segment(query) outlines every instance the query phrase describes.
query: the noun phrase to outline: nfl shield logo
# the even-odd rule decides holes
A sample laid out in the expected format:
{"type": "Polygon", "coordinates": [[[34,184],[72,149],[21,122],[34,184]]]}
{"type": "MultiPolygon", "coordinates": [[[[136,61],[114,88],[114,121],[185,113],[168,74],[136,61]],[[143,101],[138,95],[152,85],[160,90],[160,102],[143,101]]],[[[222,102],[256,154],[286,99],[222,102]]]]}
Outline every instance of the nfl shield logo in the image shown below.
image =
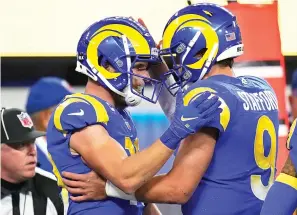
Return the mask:
{"type": "Polygon", "coordinates": [[[236,36],[234,32],[226,34],[225,33],[226,41],[230,42],[228,41],[232,41],[236,39],[236,36]]]}
{"type": "Polygon", "coordinates": [[[23,127],[31,128],[33,127],[33,123],[30,117],[27,113],[21,112],[22,113],[17,115],[17,116],[21,123],[23,127]]]}

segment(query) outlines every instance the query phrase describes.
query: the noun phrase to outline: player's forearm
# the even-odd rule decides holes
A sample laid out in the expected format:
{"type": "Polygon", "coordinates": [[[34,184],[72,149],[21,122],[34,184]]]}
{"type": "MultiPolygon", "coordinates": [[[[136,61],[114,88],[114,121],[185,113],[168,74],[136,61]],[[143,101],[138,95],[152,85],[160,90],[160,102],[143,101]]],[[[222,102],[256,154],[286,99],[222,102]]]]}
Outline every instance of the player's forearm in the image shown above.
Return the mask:
{"type": "Polygon", "coordinates": [[[156,176],[151,180],[140,188],[136,193],[136,197],[141,201],[147,202],[164,203],[172,203],[183,204],[189,200],[205,172],[211,160],[215,144],[215,131],[212,138],[211,132],[214,129],[204,129],[199,133],[197,133],[186,138],[182,144],[174,163],[172,170],[168,174],[160,176],[156,176]],[[202,143],[197,142],[197,140],[201,141],[202,143]]]}
{"type": "MultiPolygon", "coordinates": [[[[198,133],[187,137],[181,145],[172,170],[168,174],[156,176],[150,180],[137,190],[135,194],[138,200],[146,202],[165,203],[175,203],[182,204],[187,202],[196,188],[205,172],[208,166],[213,154],[215,143],[215,132],[212,133],[213,129],[203,129],[198,133]]],[[[117,190],[114,192],[107,192],[109,196],[123,198],[122,195],[117,189],[112,188],[111,190],[117,190]]]]}
{"type": "Polygon", "coordinates": [[[71,148],[81,155],[84,162],[97,173],[101,175],[123,191],[127,193],[132,193],[134,192],[157,173],[172,154],[178,143],[179,139],[170,134],[171,130],[167,131],[164,142],[158,140],[146,149],[129,157],[128,158],[126,153],[119,145],[119,143],[112,138],[102,126],[92,126],[80,133],[78,132],[72,135],[72,140],[70,143],[71,148]],[[98,144],[95,134],[100,134],[100,141],[105,144],[98,144]],[[86,142],[85,145],[81,144],[82,140],[86,142]]]}
{"type": "Polygon", "coordinates": [[[187,202],[191,197],[194,191],[202,178],[202,174],[196,177],[191,178],[183,177],[183,171],[179,171],[176,173],[172,172],[166,175],[160,175],[156,176],[137,190],[135,193],[135,196],[137,200],[145,202],[163,203],[176,204],[183,204],[187,202]]]}
{"type": "MultiPolygon", "coordinates": [[[[163,87],[160,93],[160,95],[158,101],[163,111],[168,118],[170,121],[174,113],[175,109],[176,98],[170,94],[166,87],[163,87]]],[[[152,67],[150,75],[151,77],[156,79],[160,79],[164,73],[168,71],[168,68],[166,64],[164,63],[157,65],[152,67]]],[[[175,81],[173,77],[174,76],[170,76],[166,82],[169,85],[173,84],[175,81]]]]}
{"type": "Polygon", "coordinates": [[[173,151],[167,147],[159,140],[158,140],[148,148],[138,153],[123,160],[122,164],[120,168],[115,171],[120,172],[119,176],[122,184],[125,184],[125,190],[123,191],[130,193],[134,192],[145,183],[155,175],[161,168],[169,158],[172,155],[173,151]]]}
{"type": "Polygon", "coordinates": [[[190,191],[186,185],[187,181],[184,183],[181,181],[184,179],[179,180],[178,178],[175,182],[168,178],[168,175],[158,175],[145,184],[134,193],[136,194],[130,194],[130,195],[126,193],[118,187],[114,185],[108,181],[105,188],[107,196],[117,198],[128,200],[136,200],[149,203],[155,202],[156,203],[168,203],[183,204],[188,201],[192,194],[193,190],[194,189],[190,189],[190,191]]]}
{"type": "Polygon", "coordinates": [[[273,215],[286,214],[290,215],[294,212],[297,207],[297,178],[291,176],[283,173],[281,173],[278,177],[273,185],[270,189],[267,195],[261,211],[261,215],[273,215]]]}
{"type": "MultiPolygon", "coordinates": [[[[160,93],[160,95],[158,99],[158,101],[163,111],[169,120],[171,121],[174,114],[175,110],[176,97],[172,96],[169,92],[165,87],[163,87],[160,93]]],[[[168,80],[168,85],[172,85],[169,83],[174,81],[174,80],[173,76],[171,76],[168,80]]]]}
{"type": "Polygon", "coordinates": [[[159,175],[157,176],[156,176],[147,183],[145,184],[135,192],[135,196],[137,200],[145,202],[166,203],[173,203],[180,204],[184,202],[187,198],[187,195],[178,184],[178,182],[174,183],[170,182],[170,179],[166,176],[168,175],[159,175]]]}

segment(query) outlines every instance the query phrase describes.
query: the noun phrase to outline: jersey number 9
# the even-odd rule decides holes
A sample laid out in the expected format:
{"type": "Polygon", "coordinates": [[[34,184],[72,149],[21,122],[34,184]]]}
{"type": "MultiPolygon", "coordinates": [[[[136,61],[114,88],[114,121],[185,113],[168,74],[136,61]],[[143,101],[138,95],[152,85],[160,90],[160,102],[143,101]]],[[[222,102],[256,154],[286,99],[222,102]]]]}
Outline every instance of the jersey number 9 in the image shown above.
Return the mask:
{"type": "Polygon", "coordinates": [[[254,155],[255,161],[257,165],[264,173],[257,175],[251,175],[251,188],[254,195],[260,200],[264,201],[268,191],[272,185],[274,181],[275,175],[276,155],[277,149],[277,140],[275,128],[273,123],[270,118],[264,115],[259,118],[257,125],[255,137],[254,142],[254,155]],[[265,156],[264,151],[264,143],[263,139],[265,130],[267,132],[270,138],[270,150],[268,156],[265,156]],[[268,173],[270,169],[270,173],[269,180],[267,186],[263,185],[262,179],[263,175],[268,173]]]}

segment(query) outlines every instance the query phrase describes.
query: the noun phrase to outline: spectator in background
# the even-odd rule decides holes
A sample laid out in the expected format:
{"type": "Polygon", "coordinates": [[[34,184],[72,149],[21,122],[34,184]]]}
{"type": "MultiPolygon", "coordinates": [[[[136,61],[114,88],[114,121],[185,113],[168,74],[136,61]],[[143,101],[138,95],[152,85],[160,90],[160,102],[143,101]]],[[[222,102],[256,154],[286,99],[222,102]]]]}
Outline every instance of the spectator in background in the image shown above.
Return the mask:
{"type": "MultiPolygon", "coordinates": [[[[55,77],[45,77],[37,81],[30,89],[26,104],[26,110],[30,115],[37,130],[44,131],[45,133],[52,112],[57,104],[67,95],[72,94],[72,88],[66,80],[55,77]]],[[[38,166],[42,169],[51,173],[53,168],[48,158],[47,144],[44,136],[40,138],[36,139],[37,151],[38,166]]]]}
{"type": "Polygon", "coordinates": [[[291,111],[292,122],[296,117],[297,119],[297,67],[296,70],[293,72],[291,86],[291,96],[290,94],[289,99],[291,111]]]}
{"type": "Polygon", "coordinates": [[[37,160],[36,155],[36,147],[34,143],[36,138],[44,136],[45,132],[35,130],[33,123],[29,115],[22,110],[13,108],[9,109],[2,108],[1,111],[1,215],[35,215],[62,215],[64,211],[63,203],[59,195],[60,191],[57,185],[54,175],[36,167],[37,160]]]}

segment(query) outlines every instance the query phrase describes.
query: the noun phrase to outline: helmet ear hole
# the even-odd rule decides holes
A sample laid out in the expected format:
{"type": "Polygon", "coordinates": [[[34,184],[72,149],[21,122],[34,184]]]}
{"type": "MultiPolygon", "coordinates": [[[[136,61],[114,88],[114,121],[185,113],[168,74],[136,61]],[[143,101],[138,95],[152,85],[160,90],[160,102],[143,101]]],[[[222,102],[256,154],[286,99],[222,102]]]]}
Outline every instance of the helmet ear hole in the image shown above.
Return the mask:
{"type": "Polygon", "coordinates": [[[102,54],[100,57],[99,55],[98,61],[98,65],[103,66],[102,64],[103,56],[102,54]]]}
{"type": "Polygon", "coordinates": [[[107,61],[105,61],[102,66],[109,72],[116,72],[116,69],[111,65],[113,64],[111,64],[107,61]]]}
{"type": "Polygon", "coordinates": [[[102,55],[100,57],[99,55],[98,61],[98,65],[102,66],[103,67],[108,70],[108,69],[111,65],[107,59],[102,55]]]}
{"type": "Polygon", "coordinates": [[[199,50],[194,56],[194,58],[198,59],[202,58],[208,49],[207,48],[203,48],[199,50]]]}

